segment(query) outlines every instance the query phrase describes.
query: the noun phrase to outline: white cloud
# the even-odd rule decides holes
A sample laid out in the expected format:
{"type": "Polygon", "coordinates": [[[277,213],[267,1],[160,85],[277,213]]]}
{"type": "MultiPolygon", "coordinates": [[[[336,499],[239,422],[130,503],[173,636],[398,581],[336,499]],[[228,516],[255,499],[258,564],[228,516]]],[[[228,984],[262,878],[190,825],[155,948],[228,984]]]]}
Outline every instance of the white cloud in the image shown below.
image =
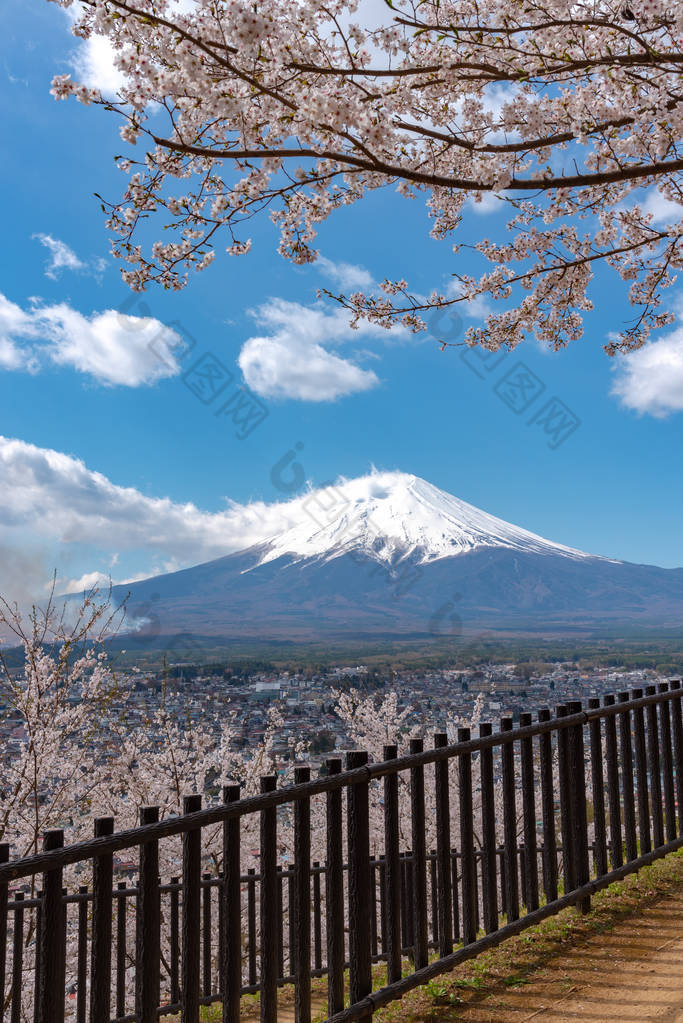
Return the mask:
{"type": "Polygon", "coordinates": [[[503,199],[499,194],[491,191],[485,191],[472,196],[468,196],[466,203],[467,207],[473,212],[480,215],[488,215],[499,211],[503,209],[503,199]]]}
{"type": "Polygon", "coordinates": [[[657,225],[678,222],[683,215],[683,206],[680,204],[671,200],[664,195],[657,189],[653,187],[647,192],[645,202],[641,205],[644,213],[653,215],[653,224],[657,225]]]}
{"type": "MultiPolygon", "coordinates": [[[[115,64],[115,50],[109,38],[95,34],[81,41],[70,59],[76,80],[90,88],[99,90],[106,99],[115,99],[120,91],[126,84],[127,78],[115,64]]],[[[195,6],[195,0],[173,0],[171,6],[177,11],[191,11],[195,6]]],[[[65,11],[72,25],[82,12],[80,3],[75,3],[65,11]]]]}
{"type": "Polygon", "coordinates": [[[149,497],[132,487],[118,486],[104,475],[88,468],[82,460],[61,452],[0,436],[0,558],[3,568],[0,592],[7,598],[28,601],[42,596],[55,568],[59,569],[59,592],[76,592],[98,581],[107,587],[110,573],[116,582],[128,582],[166,571],[172,571],[240,550],[266,538],[294,521],[286,504],[279,505],[226,503],[224,511],[207,512],[190,503],[178,503],[166,498],[149,497]]]}
{"type": "Polygon", "coordinates": [[[369,271],[359,265],[342,262],[335,262],[323,256],[319,256],[313,265],[318,268],[335,283],[343,288],[350,289],[354,288],[363,289],[370,289],[375,287],[375,282],[369,271]]]}
{"type": "Polygon", "coordinates": [[[56,364],[69,366],[94,378],[103,385],[135,387],[152,384],[161,379],[177,375],[181,369],[173,353],[181,342],[176,333],[154,318],[124,315],[111,309],[87,317],[63,303],[23,310],[0,293],[0,366],[8,370],[27,369],[37,371],[46,359],[56,364]]]}
{"type": "MultiPolygon", "coordinates": [[[[41,598],[56,566],[58,573],[57,592],[80,592],[99,582],[106,592],[111,575],[113,584],[130,582],[165,572],[171,572],[246,549],[262,543],[310,517],[310,490],[283,502],[239,504],[226,499],[224,509],[208,512],[190,502],[180,503],[165,497],[149,497],[133,487],[120,486],[71,455],[0,435],[0,556],[3,566],[0,594],[11,600],[41,598]]],[[[358,493],[371,492],[378,485],[373,474],[355,482],[358,493]]]]}
{"type": "MultiPolygon", "coordinates": [[[[459,310],[460,314],[471,319],[483,319],[490,315],[494,310],[489,298],[486,294],[480,294],[470,299],[465,302],[461,302],[452,307],[455,311],[459,310]]],[[[456,279],[451,279],[445,289],[445,295],[450,298],[456,298],[460,296],[462,292],[462,284],[456,279]]]]}
{"type": "Polygon", "coordinates": [[[112,578],[107,573],[99,571],[85,572],[80,578],[71,579],[64,581],[60,581],[59,589],[61,593],[84,593],[96,588],[101,591],[106,591],[112,578]]]}
{"type": "Polygon", "coordinates": [[[82,41],[73,58],[72,63],[76,80],[90,88],[99,90],[105,98],[114,99],[126,82],[126,77],[115,64],[115,51],[108,38],[98,35],[93,35],[82,41]]]}
{"type": "Polygon", "coordinates": [[[9,370],[15,370],[27,367],[28,353],[15,343],[18,338],[31,338],[36,336],[36,327],[31,314],[27,313],[0,293],[0,367],[9,370]]]}
{"type": "Polygon", "coordinates": [[[464,305],[465,315],[473,319],[484,319],[494,312],[494,308],[486,295],[480,294],[468,300],[464,305]]]}
{"type": "Polygon", "coordinates": [[[127,317],[112,309],[88,317],[64,304],[38,310],[41,321],[49,325],[51,333],[48,354],[55,363],[69,366],[90,375],[103,384],[134,387],[151,384],[179,373],[179,365],[173,355],[173,348],[180,344],[180,339],[176,333],[152,317],[127,317]]]}
{"type": "Polygon", "coordinates": [[[245,506],[230,503],[222,512],[206,512],[189,503],[176,503],[167,498],[148,497],[132,487],[119,486],[100,473],[89,469],[82,460],[65,453],[0,436],[0,528],[30,529],[34,535],[56,539],[65,544],[103,546],[120,556],[107,562],[113,568],[121,560],[121,551],[141,550],[158,555],[178,566],[195,563],[243,548],[268,536],[269,523],[275,533],[282,521],[276,506],[259,503],[245,506]]]}
{"type": "Polygon", "coordinates": [[[107,266],[107,261],[101,258],[85,262],[75,253],[73,249],[64,242],[48,234],[40,233],[31,236],[40,242],[49,252],[49,257],[45,271],[46,276],[54,280],[58,279],[62,270],[68,270],[88,274],[99,279],[107,266]]]}
{"type": "Polygon", "coordinates": [[[650,343],[635,351],[619,358],[616,368],[617,375],[610,393],[617,396],[623,405],[642,414],[646,413],[658,418],[663,418],[673,413],[683,411],[683,326],[666,337],[650,343]]]}
{"type": "Polygon", "coordinates": [[[238,361],[247,383],[252,390],[267,398],[288,398],[316,402],[332,401],[350,394],[370,389],[378,385],[379,380],[374,372],[362,369],[351,362],[328,352],[318,344],[309,344],[287,336],[250,338],[243,347],[238,361]]]}
{"type": "Polygon", "coordinates": [[[77,271],[86,270],[86,265],[66,243],[47,234],[37,234],[32,236],[41,242],[43,246],[48,249],[50,255],[45,272],[47,276],[56,280],[61,270],[65,269],[77,271]]]}
{"type": "MultiPolygon", "coordinates": [[[[388,336],[381,327],[363,322],[354,331],[349,325],[349,314],[340,307],[331,311],[322,305],[308,306],[280,299],[271,299],[252,313],[258,323],[270,329],[270,334],[250,337],[242,347],[238,361],[246,382],[251,389],[266,398],[289,398],[306,401],[332,401],[343,396],[371,389],[380,383],[374,372],[362,368],[355,363],[330,352],[326,347],[362,337],[388,336]]],[[[391,331],[395,336],[406,331],[391,331]]]]}

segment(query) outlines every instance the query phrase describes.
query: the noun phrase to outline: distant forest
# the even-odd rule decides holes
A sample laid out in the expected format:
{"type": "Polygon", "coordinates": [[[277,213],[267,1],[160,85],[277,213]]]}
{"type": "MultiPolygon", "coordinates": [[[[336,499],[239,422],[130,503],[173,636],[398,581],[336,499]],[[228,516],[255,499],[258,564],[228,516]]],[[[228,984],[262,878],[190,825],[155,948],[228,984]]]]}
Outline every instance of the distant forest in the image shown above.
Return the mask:
{"type": "Polygon", "coordinates": [[[235,650],[236,644],[193,651],[194,657],[178,662],[173,649],[148,651],[129,650],[115,658],[120,665],[136,664],[149,670],[164,671],[171,677],[183,677],[186,681],[197,674],[211,674],[242,679],[254,674],[299,671],[313,676],[342,664],[367,665],[368,675],[354,676],[350,681],[365,688],[384,683],[394,672],[467,669],[490,663],[515,663],[521,676],[528,678],[542,673],[558,663],[574,663],[578,673],[594,668],[635,669],[654,669],[665,675],[683,674],[683,637],[667,636],[569,639],[510,638],[462,639],[448,643],[427,643],[393,639],[383,643],[350,645],[288,645],[276,644],[260,649],[248,644],[235,650]]]}

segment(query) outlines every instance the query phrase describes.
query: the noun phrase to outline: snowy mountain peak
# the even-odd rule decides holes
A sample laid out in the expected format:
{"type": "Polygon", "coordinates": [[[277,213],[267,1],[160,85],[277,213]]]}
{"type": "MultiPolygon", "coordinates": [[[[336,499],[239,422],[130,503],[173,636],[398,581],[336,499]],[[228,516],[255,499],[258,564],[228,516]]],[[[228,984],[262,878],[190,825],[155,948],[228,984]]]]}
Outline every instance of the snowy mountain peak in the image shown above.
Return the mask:
{"type": "Polygon", "coordinates": [[[381,562],[391,562],[410,556],[420,563],[426,563],[487,547],[501,547],[528,552],[549,553],[575,559],[592,557],[583,552],[552,542],[493,516],[435,487],[423,479],[407,473],[374,471],[369,475],[319,488],[282,505],[285,528],[267,539],[259,564],[289,555],[296,559],[317,558],[329,560],[351,552],[361,552],[381,562]]]}

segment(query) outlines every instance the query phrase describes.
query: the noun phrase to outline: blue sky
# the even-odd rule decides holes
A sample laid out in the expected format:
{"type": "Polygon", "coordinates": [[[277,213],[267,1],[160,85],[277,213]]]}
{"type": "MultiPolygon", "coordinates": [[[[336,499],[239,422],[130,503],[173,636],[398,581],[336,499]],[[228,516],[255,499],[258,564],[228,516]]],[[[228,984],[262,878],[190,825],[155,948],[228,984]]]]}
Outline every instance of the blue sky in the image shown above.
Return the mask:
{"type": "MultiPolygon", "coordinates": [[[[654,359],[642,368],[642,379],[601,351],[608,334],[632,315],[624,292],[610,276],[598,280],[585,337],[557,355],[528,344],[493,364],[453,349],[441,353],[433,338],[348,330],[338,308],[314,293],[343,281],[406,277],[417,292],[443,285],[468,257],[452,253],[450,243],[430,240],[426,207],[385,190],[321,226],[318,243],[325,264],[297,269],[278,257],[276,231],[266,220],[249,225],[254,248],[246,258],[232,258],[219,249],[214,264],[177,295],[153,289],[129,302],[124,320],[115,313],[131,296],[111,258],[103,216],[93,192],[117,199],[125,181],[112,159],[121,149],[116,121],[99,109],[52,100],[50,78],[91,57],[91,74],[110,75],[96,50],[87,54],[70,33],[67,15],[52,4],[9,1],[3,17],[1,109],[7,145],[0,170],[5,201],[0,317],[1,436],[0,548],[6,567],[2,591],[21,598],[57,568],[64,581],[103,571],[124,579],[213,557],[239,543],[246,514],[226,503],[272,502],[288,495],[272,481],[272,468],[291,451],[311,484],[366,474],[372,466],[411,472],[479,507],[559,542],[612,557],[667,566],[683,566],[681,443],[683,424],[680,378],[672,382],[654,359]],[[241,431],[230,417],[245,373],[262,409],[241,431]],[[232,375],[220,395],[207,404],[206,379],[197,374],[217,362],[232,375]],[[563,413],[565,433],[547,432],[563,413]],[[191,353],[177,347],[190,337],[195,341],[191,353]],[[623,383],[623,397],[611,393],[617,380],[623,383]],[[137,346],[128,360],[123,352],[128,342],[137,346]]],[[[468,211],[460,240],[499,235],[505,225],[499,214],[468,211]]],[[[446,329],[457,339],[464,327],[446,320],[446,329]]],[[[257,503],[246,516],[251,521],[264,511],[257,503]]]]}

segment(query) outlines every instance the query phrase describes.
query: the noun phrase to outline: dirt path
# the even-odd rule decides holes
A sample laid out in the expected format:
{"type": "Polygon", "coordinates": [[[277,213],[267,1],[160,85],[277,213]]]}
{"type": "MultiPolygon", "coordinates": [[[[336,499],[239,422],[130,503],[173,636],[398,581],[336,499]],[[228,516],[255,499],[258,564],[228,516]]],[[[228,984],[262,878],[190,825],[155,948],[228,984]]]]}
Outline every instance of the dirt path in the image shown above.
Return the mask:
{"type": "Polygon", "coordinates": [[[469,1023],[523,1023],[530,1020],[552,1023],[643,1023],[650,1020],[662,1023],[683,1023],[683,891],[642,911],[638,916],[621,921],[609,932],[592,936],[534,973],[526,983],[513,984],[500,991],[488,992],[480,1001],[475,994],[467,1006],[448,1016],[469,1023]]]}

